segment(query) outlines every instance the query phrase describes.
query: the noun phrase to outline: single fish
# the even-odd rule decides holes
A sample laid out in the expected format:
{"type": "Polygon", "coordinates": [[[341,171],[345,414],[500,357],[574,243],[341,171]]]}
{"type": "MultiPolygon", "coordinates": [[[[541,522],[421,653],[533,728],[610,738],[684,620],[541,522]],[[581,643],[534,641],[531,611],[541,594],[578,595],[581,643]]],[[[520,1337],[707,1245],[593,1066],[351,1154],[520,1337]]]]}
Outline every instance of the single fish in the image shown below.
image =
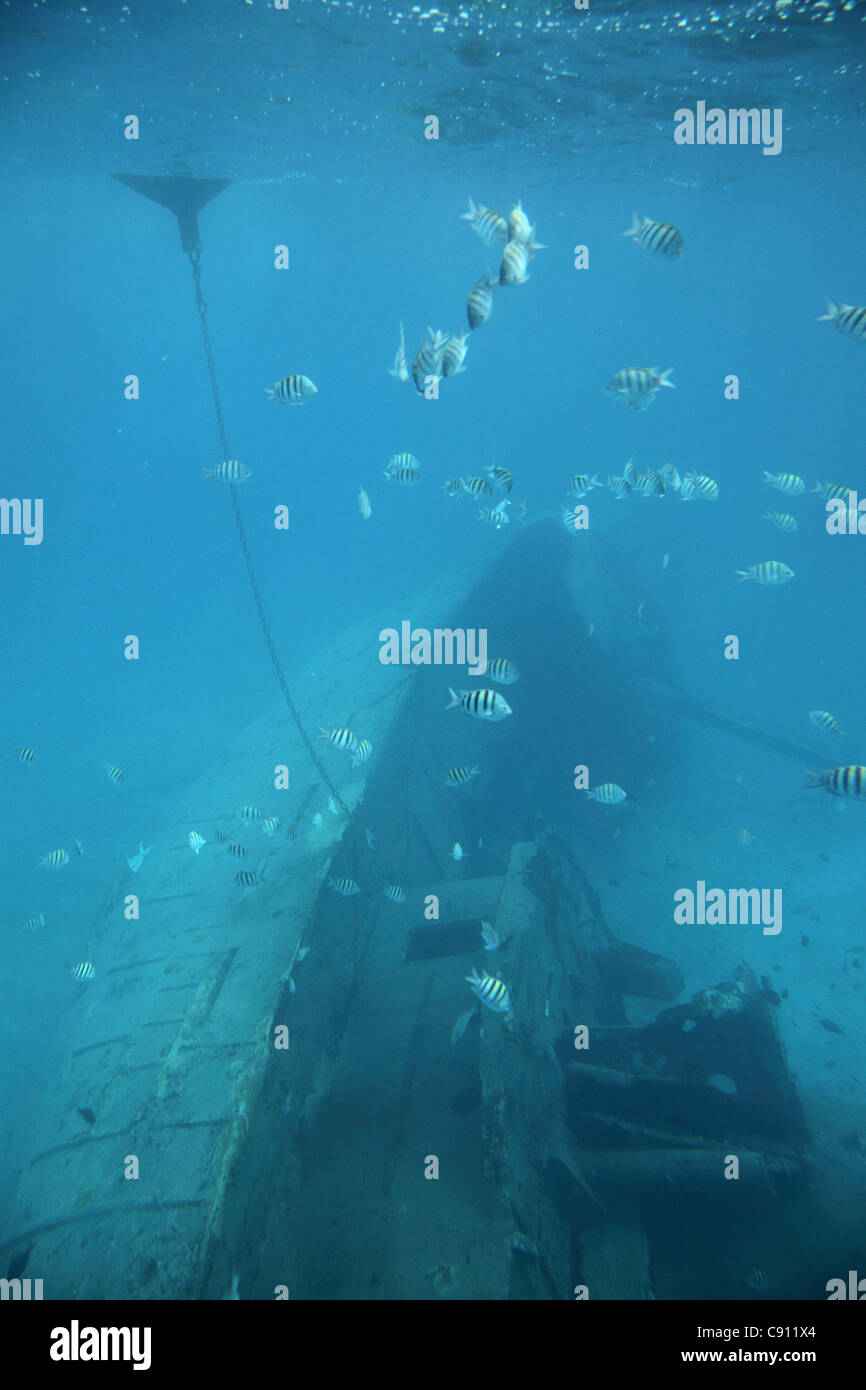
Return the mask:
{"type": "Polygon", "coordinates": [[[629,794],[617,784],[605,783],[594,788],[586,790],[586,796],[604,805],[618,805],[629,798],[629,794]]]}
{"type": "Polygon", "coordinates": [[[53,850],[46,854],[40,862],[40,866],[58,869],[67,865],[70,861],[69,855],[66,850],[61,848],[53,850]]]}
{"type": "Polygon", "coordinates": [[[408,383],[410,379],[409,371],[407,366],[404,333],[402,321],[400,327],[400,340],[392,368],[387,369],[388,373],[402,383],[408,383]]]}
{"type": "Polygon", "coordinates": [[[504,719],[512,714],[512,710],[501,694],[495,691],[482,689],[459,692],[449,688],[450,699],[446,709],[458,708],[465,714],[471,717],[489,722],[496,722],[504,719]]]}
{"type": "Polygon", "coordinates": [[[633,237],[636,243],[652,254],[661,257],[681,257],[683,253],[683,240],[678,228],[673,225],[643,217],[634,211],[631,227],[624,232],[623,236],[633,237]]]}
{"type": "Polygon", "coordinates": [[[503,982],[491,976],[485,972],[479,975],[473,965],[472,975],[464,978],[470,985],[472,991],[484,1006],[493,1012],[506,1013],[510,1007],[510,1001],[507,988],[503,982]]]}
{"type": "Polygon", "coordinates": [[[194,830],[189,833],[189,846],[197,857],[201,849],[206,843],[206,839],[194,830]]]}
{"type": "Polygon", "coordinates": [[[215,468],[202,470],[204,478],[214,478],[220,481],[236,484],[247,480],[252,476],[251,472],[242,462],[235,460],[226,460],[219,463],[215,468]]]}
{"type": "Polygon", "coordinates": [[[472,767],[462,766],[449,769],[444,783],[446,787],[454,788],[464,785],[480,774],[480,768],[476,765],[472,767]]]}
{"type": "Polygon", "coordinates": [[[292,405],[302,403],[307,396],[317,394],[317,388],[309,378],[300,374],[290,374],[270,388],[265,388],[266,400],[292,405]]]}
{"type": "Polygon", "coordinates": [[[127,858],[127,862],[130,869],[135,873],[139,871],[145,856],[150,853],[152,846],[144,847],[143,843],[139,842],[138,852],[127,858]]]}
{"type": "Polygon", "coordinates": [[[328,887],[341,896],[352,896],[358,894],[360,890],[359,886],[353,879],[346,877],[335,879],[329,876],[326,881],[328,887]]]}
{"type": "Polygon", "coordinates": [[[844,736],[845,732],[842,728],[837,718],[831,712],[820,710],[814,710],[809,712],[808,716],[812,724],[823,731],[830,732],[844,736]]]}
{"type": "Polygon", "coordinates": [[[481,928],[481,934],[484,944],[484,950],[494,950],[498,948],[500,944],[500,939],[494,927],[489,921],[482,919],[481,928]]]}

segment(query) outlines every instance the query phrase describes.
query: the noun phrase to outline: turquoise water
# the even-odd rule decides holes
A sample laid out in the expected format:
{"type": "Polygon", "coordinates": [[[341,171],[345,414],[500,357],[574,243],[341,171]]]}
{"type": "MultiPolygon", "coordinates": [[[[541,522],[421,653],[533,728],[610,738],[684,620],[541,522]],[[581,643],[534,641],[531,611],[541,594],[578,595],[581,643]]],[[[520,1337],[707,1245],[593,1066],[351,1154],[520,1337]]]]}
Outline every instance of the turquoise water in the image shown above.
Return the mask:
{"type": "MultiPolygon", "coordinates": [[[[379,614],[401,623],[413,594],[498,559],[522,524],[483,526],[475,500],[442,496],[445,480],[506,466],[531,524],[560,517],[572,474],[618,475],[631,455],[640,471],[671,465],[718,480],[717,502],[589,494],[589,527],[610,558],[582,617],[620,669],[647,761],[615,711],[600,737],[607,761],[590,782],[622,782],[639,810],[596,807],[570,786],[593,698],[592,648],[563,675],[563,633],[529,585],[519,625],[534,686],[523,705],[551,730],[550,786],[524,805],[516,774],[496,812],[498,834],[542,814],[582,856],[619,934],[680,961],[688,994],[727,977],[741,959],[788,991],[779,1022],[821,1143],[865,1135],[860,984],[863,805],[803,788],[803,769],[866,763],[862,626],[866,536],[829,536],[818,481],[866,492],[861,443],[866,345],[817,320],[827,303],[866,304],[860,229],[865,218],[862,5],[592,6],[586,13],[530,4],[409,6],[154,1],[145,6],[2,5],[3,117],[4,497],[44,499],[43,543],[4,533],[2,912],[5,946],[0,992],[5,1144],[0,1191],[10,1194],[28,1157],[28,1097],[50,1085],[55,1060],[42,1036],[68,1024],[82,997],[66,966],[88,958],[90,927],[126,858],[158,831],[168,803],[225,758],[280,696],[248,586],[226,486],[201,474],[223,460],[190,276],[171,213],[110,178],[116,173],[231,179],[200,215],[203,285],[230,454],[253,471],[238,493],[263,604],[290,686],[344,630],[369,624],[369,664],[377,670],[379,614]],[[410,363],[429,327],[462,332],[467,291],[499,257],[461,218],[469,197],[506,214],[519,197],[542,241],[525,285],[498,289],[492,319],[471,335],[465,371],[428,402],[388,375],[403,324],[410,363]],[[672,924],[671,894],[698,881],[784,889],[787,915],[780,936],[686,936],[672,924]],[[675,111],[700,103],[782,112],[782,150],[674,143],[675,111]],[[612,374],[628,366],[672,367],[674,386],[641,412],[604,395],[612,374]],[[678,717],[671,692],[804,753],[762,758],[760,745],[678,717]],[[660,260],[624,237],[634,210],[681,229],[683,258],[660,260]],[[318,393],[295,408],[266,403],[264,389],[295,371],[313,379],[318,393]],[[737,583],[736,571],[772,559],[791,566],[796,578],[780,588],[737,583]],[[388,456],[405,449],[422,461],[423,484],[401,489],[382,478],[388,456]],[[807,494],[790,498],[762,482],[763,471],[803,476],[807,494]],[[810,725],[809,710],[830,710],[846,731],[844,740],[810,725]],[[794,514],[800,531],[784,535],[762,518],[768,509],[794,514]],[[39,860],[62,845],[73,858],[55,873],[39,860]],[[290,508],[289,532],[274,531],[273,508],[290,508]],[[360,520],[355,494],[368,490],[374,516],[360,520]],[[627,674],[655,682],[651,706],[627,674]],[[127,635],[140,638],[140,660],[123,659],[127,635]],[[126,785],[113,786],[101,764],[122,767],[126,785]],[[42,912],[45,928],[22,935],[23,923],[42,912]],[[140,399],[124,399],[128,376],[139,378],[140,399]],[[275,248],[285,245],[290,268],[274,269],[275,248]],[[128,116],[139,117],[138,139],[123,138],[128,116]],[[739,638],[739,660],[723,656],[730,634],[739,638]],[[575,269],[575,247],[588,247],[588,268],[575,269]]],[[[505,691],[520,717],[520,684],[505,691]]]]}

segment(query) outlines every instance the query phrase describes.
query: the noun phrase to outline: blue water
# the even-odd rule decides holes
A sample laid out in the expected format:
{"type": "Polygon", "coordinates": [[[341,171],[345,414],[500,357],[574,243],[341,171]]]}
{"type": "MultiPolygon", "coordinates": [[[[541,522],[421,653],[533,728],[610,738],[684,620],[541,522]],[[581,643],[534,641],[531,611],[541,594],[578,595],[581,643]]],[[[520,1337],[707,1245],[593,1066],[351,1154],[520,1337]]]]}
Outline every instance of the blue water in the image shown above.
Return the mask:
{"type": "MultiPolygon", "coordinates": [[[[590,525],[628,553],[651,628],[675,644],[657,678],[751,726],[815,751],[814,767],[866,762],[862,622],[866,537],[828,537],[820,497],[786,498],[761,483],[763,469],[866,489],[862,451],[866,346],[817,321],[827,301],[866,304],[861,233],[865,215],[864,6],[792,6],[785,20],[770,5],[690,6],[682,23],[661,4],[593,6],[589,15],[531,5],[440,5],[439,18],[394,7],[214,2],[24,6],[6,1],[2,45],[3,496],[44,498],[44,543],[2,535],[2,818],[0,839],[2,1114],[18,1162],[29,1087],[45,1083],[38,1038],[77,998],[63,965],[79,958],[107,887],[171,793],[219,761],[276,694],[223,484],[201,478],[222,459],[189,274],[172,215],[109,178],[113,172],[231,177],[230,187],[200,213],[203,279],[230,452],[254,472],[239,494],[263,601],[289,682],[338,633],[391,605],[397,624],[413,593],[503,549],[510,535],[479,524],[475,503],[442,497],[440,483],[496,463],[512,470],[530,522],[559,515],[572,473],[618,474],[631,454],[641,470],[672,464],[719,480],[716,504],[590,495],[590,525]],[[524,286],[500,289],[491,321],[471,336],[465,371],[431,405],[387,375],[403,322],[410,362],[428,327],[462,330],[467,292],[496,256],[460,217],[469,196],[506,213],[519,196],[544,242],[524,286]],[[700,101],[783,110],[783,152],[674,145],[673,111],[700,101]],[[630,364],[674,368],[673,383],[646,412],[627,411],[603,394],[609,377],[630,364]],[[634,210],[679,226],[686,246],[681,262],[657,261],[623,236],[634,210]],[[266,403],[263,389],[292,371],[312,377],[319,394],[296,409],[266,403]],[[797,578],[779,590],[736,584],[735,571],[771,558],[789,563],[797,578]],[[381,476],[388,456],[405,449],[420,458],[426,479],[416,491],[394,488],[381,476]],[[79,835],[86,854],[56,876],[38,865],[43,855],[79,835]],[[838,715],[846,740],[818,734],[806,717],[816,707],[838,715]],[[783,536],[761,518],[768,509],[795,513],[800,534],[783,536]],[[121,765],[134,797],[120,800],[101,763],[121,765]],[[362,484],[371,496],[373,521],[361,523],[354,498],[362,484]],[[23,921],[43,910],[48,926],[35,937],[19,935],[23,921]],[[290,507],[289,534],[273,531],[272,507],[290,507]],[[722,660],[725,635],[740,637],[740,661],[722,660]],[[127,114],[141,116],[140,140],[122,138],[127,114]],[[138,635],[142,659],[124,661],[123,641],[138,635]],[[24,767],[11,750],[32,745],[40,761],[24,767]],[[273,269],[274,248],[289,246],[290,270],[273,269]],[[139,376],[141,399],[124,400],[124,379],[139,376]],[[426,114],[439,115],[439,140],[424,139],[426,114]],[[575,246],[589,247],[589,269],[573,268],[575,246]],[[739,400],[724,399],[724,378],[739,377],[739,400]]],[[[821,944],[831,976],[857,922],[847,895],[862,898],[862,807],[812,793],[824,819],[784,818],[785,803],[805,794],[796,763],[780,764],[727,812],[731,778],[750,758],[694,733],[682,779],[720,801],[718,844],[741,875],[737,829],[759,824],[793,877],[816,846],[838,846],[846,898],[821,944]]],[[[844,1071],[858,1076],[859,998],[841,982],[834,1016],[845,1028],[844,1071]]],[[[680,835],[684,817],[673,775],[664,792],[680,835]]],[[[635,628],[605,636],[626,663],[635,628]]],[[[809,859],[831,901],[837,871],[809,859]]],[[[539,613],[538,656],[558,638],[539,613]]],[[[8,1157],[0,1190],[15,1184],[8,1157]]]]}

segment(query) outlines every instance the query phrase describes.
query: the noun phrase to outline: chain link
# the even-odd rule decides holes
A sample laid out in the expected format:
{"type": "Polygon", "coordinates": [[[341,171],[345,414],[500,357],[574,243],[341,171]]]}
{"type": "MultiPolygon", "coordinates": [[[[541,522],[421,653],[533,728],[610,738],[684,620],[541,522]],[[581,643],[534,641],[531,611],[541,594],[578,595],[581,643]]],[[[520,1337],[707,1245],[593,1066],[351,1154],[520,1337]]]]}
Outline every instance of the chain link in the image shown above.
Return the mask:
{"type": "MultiPolygon", "coordinates": [[[[327,773],[302,723],[291,696],[274,644],[256,579],[238,499],[237,485],[230,483],[230,491],[236,524],[254,601],[265,640],[280,687],[298,731],[317,770],[351,825],[353,821],[352,815],[327,773]]],[[[207,320],[207,304],[203,292],[200,267],[201,253],[200,248],[189,252],[195,290],[196,307],[199,315],[223,458],[227,461],[230,455],[207,320]]]]}

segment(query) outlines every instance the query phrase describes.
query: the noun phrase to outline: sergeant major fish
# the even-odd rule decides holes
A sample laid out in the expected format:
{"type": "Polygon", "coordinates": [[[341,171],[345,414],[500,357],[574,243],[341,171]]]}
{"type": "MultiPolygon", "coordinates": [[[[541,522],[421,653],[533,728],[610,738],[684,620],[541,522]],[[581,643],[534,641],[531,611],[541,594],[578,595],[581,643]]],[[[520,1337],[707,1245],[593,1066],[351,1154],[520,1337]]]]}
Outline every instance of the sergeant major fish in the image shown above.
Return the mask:
{"type": "Polygon", "coordinates": [[[530,278],[527,273],[529,254],[527,246],[517,241],[509,241],[505,248],[499,274],[499,284],[505,286],[523,284],[530,278]]]}
{"type": "Polygon", "coordinates": [[[450,700],[445,709],[458,708],[466,715],[489,722],[497,722],[511,715],[513,710],[498,692],[487,689],[480,689],[456,692],[449,687],[450,700]]]}
{"type": "Polygon", "coordinates": [[[805,771],[809,781],[805,784],[807,788],[823,787],[832,794],[842,797],[851,797],[855,799],[866,799],[866,766],[850,765],[835,768],[822,772],[805,771]]]}
{"type": "Polygon", "coordinates": [[[830,321],[838,331],[858,342],[866,342],[866,306],[854,306],[843,303],[837,305],[833,300],[828,300],[826,313],[818,317],[818,321],[830,321]]]}
{"type": "Polygon", "coordinates": [[[483,205],[475,205],[473,199],[469,195],[469,210],[461,215],[461,220],[467,220],[482,241],[487,245],[492,245],[496,242],[506,242],[508,238],[508,228],[505,218],[497,210],[488,208],[483,205]]]}
{"type": "Polygon", "coordinates": [[[511,1006],[507,988],[503,982],[491,976],[485,972],[479,975],[473,965],[471,976],[465,978],[472,991],[482,1004],[492,1012],[501,1013],[507,1012],[511,1006]]]}
{"type": "Polygon", "coordinates": [[[631,227],[624,232],[623,236],[632,237],[637,244],[654,255],[661,257],[683,257],[683,239],[678,229],[673,225],[643,217],[634,211],[631,227]]]}
{"type": "Polygon", "coordinates": [[[795,577],[795,572],[782,562],[771,560],[754,565],[745,570],[736,570],[740,583],[748,582],[767,587],[775,587],[783,585],[795,577]]]}
{"type": "Polygon", "coordinates": [[[615,373],[605,388],[605,392],[626,404],[646,401],[652,398],[661,387],[675,389],[674,385],[668,378],[674,369],[670,368],[660,372],[655,368],[637,367],[628,367],[615,373]]]}
{"type": "Polygon", "coordinates": [[[488,321],[493,312],[495,292],[500,282],[488,270],[485,276],[477,282],[470,291],[467,300],[467,318],[470,329],[474,331],[488,321]]]}
{"type": "Polygon", "coordinates": [[[252,476],[251,472],[242,462],[235,460],[221,461],[214,469],[203,469],[204,478],[215,478],[220,481],[236,484],[247,480],[252,476]]]}
{"type": "Polygon", "coordinates": [[[428,326],[428,335],[417,352],[412,364],[411,370],[414,383],[418,393],[424,396],[428,377],[440,378],[443,374],[443,353],[450,336],[438,330],[434,330],[428,326]]]}
{"type": "Polygon", "coordinates": [[[836,717],[831,712],[820,710],[814,710],[809,712],[808,716],[812,724],[823,731],[835,733],[839,735],[844,735],[845,733],[836,717]]]}
{"type": "Polygon", "coordinates": [[[299,374],[291,374],[274,384],[273,388],[266,388],[265,393],[268,400],[273,400],[283,404],[301,404],[306,397],[317,393],[317,388],[307,376],[299,374]]]}
{"type": "Polygon", "coordinates": [[[451,336],[446,343],[442,358],[442,374],[446,378],[465,372],[464,362],[468,349],[468,332],[466,330],[458,336],[451,336]]]}

